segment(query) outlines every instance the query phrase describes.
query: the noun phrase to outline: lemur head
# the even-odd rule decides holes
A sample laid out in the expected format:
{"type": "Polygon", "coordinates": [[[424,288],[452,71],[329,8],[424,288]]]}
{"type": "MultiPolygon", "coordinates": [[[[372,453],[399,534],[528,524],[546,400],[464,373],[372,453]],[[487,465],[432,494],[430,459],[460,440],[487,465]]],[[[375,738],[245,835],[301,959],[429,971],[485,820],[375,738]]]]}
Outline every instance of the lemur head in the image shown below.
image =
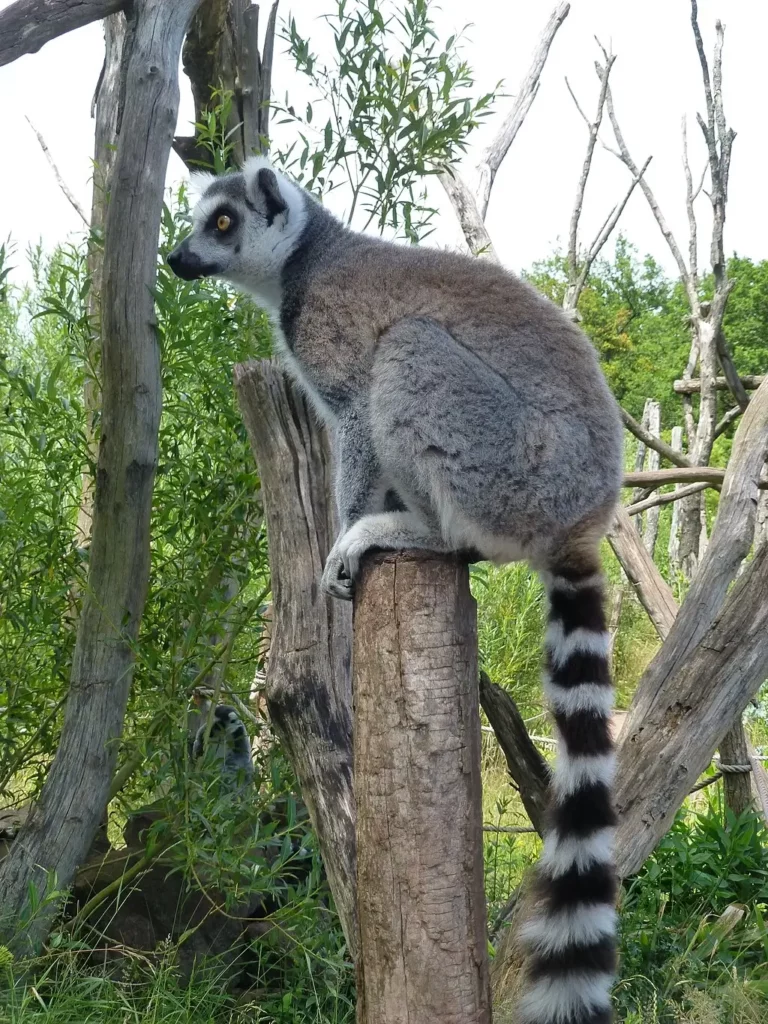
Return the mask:
{"type": "Polygon", "coordinates": [[[238,738],[245,734],[245,730],[242,721],[234,708],[226,705],[219,705],[215,707],[210,733],[211,737],[215,737],[222,734],[229,737],[238,738]]]}
{"type": "Polygon", "coordinates": [[[192,231],[168,257],[168,263],[175,274],[187,281],[208,276],[220,277],[247,289],[255,288],[279,277],[282,267],[298,243],[306,219],[305,204],[307,200],[302,189],[274,171],[265,157],[251,157],[241,171],[218,177],[208,174],[192,175],[192,188],[200,197],[193,211],[192,231]]]}

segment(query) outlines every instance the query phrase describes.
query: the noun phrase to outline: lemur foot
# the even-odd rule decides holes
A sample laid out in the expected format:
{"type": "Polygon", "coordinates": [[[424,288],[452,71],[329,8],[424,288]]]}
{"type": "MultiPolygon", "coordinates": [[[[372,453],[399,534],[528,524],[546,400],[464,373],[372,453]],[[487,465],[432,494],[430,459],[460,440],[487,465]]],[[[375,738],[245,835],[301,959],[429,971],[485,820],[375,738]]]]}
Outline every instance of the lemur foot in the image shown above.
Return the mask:
{"type": "Polygon", "coordinates": [[[338,554],[338,543],[330,553],[326,561],[322,578],[322,587],[325,592],[334,597],[343,600],[352,600],[354,587],[354,581],[348,576],[342,557],[338,554]]]}
{"type": "Polygon", "coordinates": [[[374,538],[370,534],[363,521],[358,521],[338,538],[327,559],[322,579],[322,585],[326,592],[335,597],[345,600],[351,600],[354,592],[354,582],[358,577],[362,558],[367,551],[376,546],[374,538]]]}

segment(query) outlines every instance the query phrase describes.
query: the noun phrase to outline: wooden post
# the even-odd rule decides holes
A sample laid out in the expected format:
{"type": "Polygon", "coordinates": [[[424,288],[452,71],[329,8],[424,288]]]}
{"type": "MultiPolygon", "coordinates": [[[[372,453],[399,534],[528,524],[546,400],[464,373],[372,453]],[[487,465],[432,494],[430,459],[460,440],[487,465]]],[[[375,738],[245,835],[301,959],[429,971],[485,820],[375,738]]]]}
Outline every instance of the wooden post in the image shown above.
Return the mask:
{"type": "Polygon", "coordinates": [[[453,558],[423,553],[385,553],[367,559],[355,598],[353,650],[354,725],[358,863],[357,902],[360,942],[358,965],[358,1024],[489,1024],[491,1017],[483,870],[476,616],[466,565],[453,558]]]}

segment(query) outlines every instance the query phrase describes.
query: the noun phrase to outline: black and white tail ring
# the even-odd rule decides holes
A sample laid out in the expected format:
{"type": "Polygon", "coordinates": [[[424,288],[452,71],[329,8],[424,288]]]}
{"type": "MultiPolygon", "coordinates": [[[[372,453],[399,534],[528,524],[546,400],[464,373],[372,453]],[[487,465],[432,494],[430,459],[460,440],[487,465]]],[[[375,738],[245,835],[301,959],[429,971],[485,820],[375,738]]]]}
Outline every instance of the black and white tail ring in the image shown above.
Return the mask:
{"type": "Polygon", "coordinates": [[[610,996],[616,961],[616,879],[613,861],[615,818],[611,797],[615,760],[609,722],[613,703],[602,579],[599,572],[577,572],[560,569],[543,575],[549,598],[549,619],[546,640],[545,692],[557,726],[558,752],[552,782],[550,821],[538,870],[534,915],[521,927],[520,938],[527,955],[527,984],[518,1007],[519,1024],[608,1024],[612,1019],[610,996]]]}

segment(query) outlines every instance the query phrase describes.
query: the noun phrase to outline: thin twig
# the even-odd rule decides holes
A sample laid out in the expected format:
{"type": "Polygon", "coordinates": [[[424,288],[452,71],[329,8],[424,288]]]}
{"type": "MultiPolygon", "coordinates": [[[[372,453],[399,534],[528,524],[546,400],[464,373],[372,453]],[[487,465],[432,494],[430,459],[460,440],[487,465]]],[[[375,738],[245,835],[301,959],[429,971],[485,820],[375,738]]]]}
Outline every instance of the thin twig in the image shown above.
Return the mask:
{"type": "MultiPolygon", "coordinates": [[[[602,120],[610,73],[616,57],[609,54],[602,73],[600,91],[594,120],[588,123],[588,141],[570,221],[568,251],[567,255],[569,282],[569,292],[574,292],[579,279],[578,262],[578,227],[581,216],[586,188],[597,139],[602,120]]],[[[574,296],[569,296],[567,308],[575,308],[574,296]]]]}
{"type": "Polygon", "coordinates": [[[31,121],[29,117],[25,114],[25,118],[36,136],[43,152],[52,170],[58,185],[66,198],[78,214],[87,228],[90,229],[90,222],[84,211],[62,177],[46,143],[44,138],[31,121]]]}
{"type": "Polygon", "coordinates": [[[491,191],[497,171],[522,125],[538,91],[539,82],[551,45],[558,30],[570,11],[570,3],[561,3],[552,13],[540,39],[530,67],[517,92],[513,107],[503,122],[495,138],[487,148],[478,167],[479,180],[477,192],[477,204],[482,220],[486,215],[491,191]]]}

